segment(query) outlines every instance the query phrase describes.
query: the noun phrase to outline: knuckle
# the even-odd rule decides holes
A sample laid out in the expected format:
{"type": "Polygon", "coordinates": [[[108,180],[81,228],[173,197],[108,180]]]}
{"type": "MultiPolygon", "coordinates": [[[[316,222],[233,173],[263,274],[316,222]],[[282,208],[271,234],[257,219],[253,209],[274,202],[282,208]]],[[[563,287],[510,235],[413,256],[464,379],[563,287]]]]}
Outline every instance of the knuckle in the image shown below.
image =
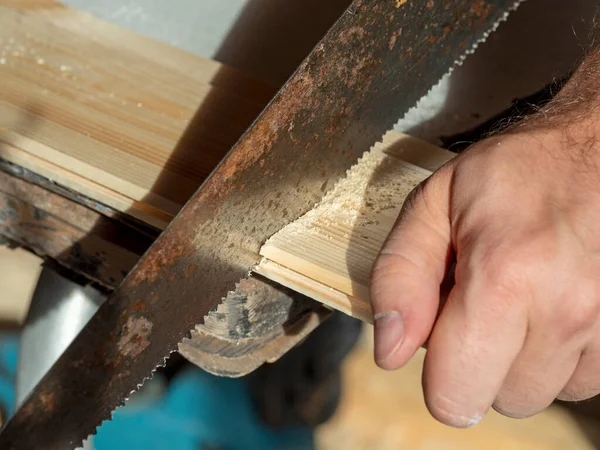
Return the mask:
{"type": "Polygon", "coordinates": [[[522,241],[484,250],[471,263],[471,271],[477,270],[482,278],[491,301],[500,307],[515,307],[520,304],[524,307],[528,305],[535,306],[537,313],[536,319],[551,323],[553,329],[564,341],[591,331],[600,319],[600,283],[594,279],[587,279],[581,276],[577,270],[562,267],[556,259],[556,248],[548,233],[540,233],[539,237],[533,238],[526,242],[522,241]],[[565,279],[575,280],[565,290],[565,279]],[[563,270],[562,274],[556,274],[555,270],[563,270]],[[567,274],[570,269],[572,274],[567,274]]]}
{"type": "Polygon", "coordinates": [[[558,250],[555,233],[550,229],[535,230],[513,230],[500,242],[492,240],[480,252],[479,261],[485,271],[484,275],[491,281],[503,286],[510,287],[517,283],[521,283],[527,280],[538,282],[548,271],[541,271],[540,267],[547,267],[556,257],[558,250]]]}
{"type": "Polygon", "coordinates": [[[570,311],[564,314],[558,313],[554,319],[556,330],[560,333],[559,335],[563,341],[571,339],[581,335],[592,328],[595,320],[592,320],[591,315],[584,312],[585,308],[578,310],[578,308],[574,308],[577,312],[570,311]]]}
{"type": "Polygon", "coordinates": [[[561,296],[561,301],[557,301],[554,307],[554,311],[550,313],[550,321],[553,328],[563,342],[576,338],[578,339],[587,337],[596,327],[600,313],[600,296],[590,284],[580,280],[579,284],[570,289],[567,293],[561,296]]]}
{"type": "Polygon", "coordinates": [[[451,168],[447,168],[443,167],[413,188],[406,198],[403,205],[401,215],[405,213],[413,211],[417,209],[425,214],[429,217],[437,217],[439,210],[439,201],[445,191],[445,187],[448,183],[448,179],[452,172],[451,168]]]}
{"type": "Polygon", "coordinates": [[[395,254],[391,255],[381,255],[374,265],[370,274],[370,278],[371,284],[377,284],[383,281],[386,281],[391,278],[397,278],[406,275],[413,267],[413,263],[408,259],[399,254],[395,254]]]}
{"type": "Polygon", "coordinates": [[[402,208],[401,212],[401,216],[405,214],[413,211],[419,207],[425,200],[425,196],[427,181],[424,181],[411,190],[405,199],[402,208]]]}
{"type": "Polygon", "coordinates": [[[577,333],[591,329],[597,321],[600,313],[600,298],[592,293],[587,289],[579,287],[573,290],[571,301],[566,301],[561,303],[561,311],[559,311],[559,318],[564,329],[568,334],[577,333]]]}
{"type": "Polygon", "coordinates": [[[378,309],[398,296],[398,286],[410,287],[416,278],[415,273],[419,273],[419,271],[410,260],[394,253],[393,255],[381,255],[374,265],[370,274],[369,286],[370,292],[370,299],[374,308],[378,309]]]}
{"type": "Polygon", "coordinates": [[[495,302],[499,300],[512,301],[523,290],[526,280],[524,262],[519,252],[500,250],[485,256],[479,264],[481,274],[487,290],[490,291],[495,302]]]}

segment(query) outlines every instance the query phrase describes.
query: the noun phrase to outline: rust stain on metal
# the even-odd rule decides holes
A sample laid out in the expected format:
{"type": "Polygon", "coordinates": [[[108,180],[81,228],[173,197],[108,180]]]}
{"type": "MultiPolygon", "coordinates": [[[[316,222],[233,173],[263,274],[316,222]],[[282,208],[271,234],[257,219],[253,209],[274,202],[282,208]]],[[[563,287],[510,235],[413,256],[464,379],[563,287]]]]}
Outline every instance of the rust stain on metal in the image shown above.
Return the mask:
{"type": "Polygon", "coordinates": [[[53,392],[42,392],[39,397],[42,406],[46,411],[50,412],[54,410],[56,401],[56,394],[53,392]]]}
{"type": "MultiPolygon", "coordinates": [[[[237,178],[250,167],[256,166],[258,179],[277,176],[277,172],[266,170],[269,155],[274,146],[285,140],[290,141],[290,152],[294,151],[299,159],[313,152],[310,140],[296,138],[296,129],[299,135],[314,121],[329,117],[336,122],[326,130],[327,134],[314,137],[314,143],[325,149],[345,128],[361,102],[355,100],[349,105],[344,105],[339,101],[346,96],[349,89],[353,90],[360,85],[359,99],[363,97],[370,88],[374,74],[373,66],[379,66],[382,62],[373,55],[373,48],[367,42],[374,42],[376,30],[362,26],[353,26],[339,31],[333,40],[338,44],[326,49],[321,43],[313,51],[315,62],[304,62],[291,80],[263,113],[248,134],[242,138],[235,149],[222,163],[198,194],[196,202],[185,208],[177,222],[189,221],[197,228],[202,225],[202,218],[208,216],[206,212],[207,204],[200,199],[210,199],[211,208],[221,208],[219,200],[229,195],[233,190],[242,191],[246,189],[245,183],[237,183],[237,178]],[[197,211],[195,205],[203,205],[204,211],[197,211]]],[[[376,4],[372,9],[380,7],[376,4]]]]}
{"type": "Polygon", "coordinates": [[[125,379],[130,375],[130,371],[125,370],[125,371],[119,373],[111,380],[109,384],[109,389],[115,382],[119,382],[123,379],[125,379]]]}
{"type": "Polygon", "coordinates": [[[397,31],[392,34],[390,38],[388,43],[388,47],[390,51],[393,50],[394,47],[396,43],[397,38],[401,36],[402,34],[403,29],[401,28],[400,27],[397,31]]]}
{"type": "Polygon", "coordinates": [[[197,269],[197,266],[193,264],[189,264],[186,268],[184,274],[187,278],[188,277],[194,273],[197,269]]]}
{"type": "Polygon", "coordinates": [[[294,120],[297,114],[301,111],[309,109],[314,105],[314,94],[316,87],[313,78],[306,70],[289,82],[285,90],[273,103],[279,106],[268,108],[255,125],[252,133],[240,141],[236,150],[227,157],[219,167],[218,171],[213,175],[199,194],[203,197],[222,198],[228,195],[233,187],[231,182],[240,172],[257,163],[262,167],[265,163],[261,158],[270,151],[279,138],[282,130],[290,130],[294,128],[294,120]],[[286,111],[282,115],[281,111],[286,111]]]}
{"type": "Polygon", "coordinates": [[[139,299],[132,305],[131,310],[134,312],[141,312],[145,310],[146,308],[146,304],[143,300],[139,299]]]}
{"type": "Polygon", "coordinates": [[[490,5],[486,4],[486,0],[482,0],[480,1],[472,4],[471,8],[471,12],[475,13],[476,15],[481,16],[484,12],[484,10],[489,8],[490,5]]]}
{"type": "Polygon", "coordinates": [[[366,31],[362,27],[354,26],[340,33],[338,37],[338,41],[343,44],[348,45],[353,39],[362,39],[366,36],[366,31]]]}
{"type": "Polygon", "coordinates": [[[19,413],[21,413],[26,417],[30,416],[31,414],[35,412],[36,408],[34,407],[34,403],[26,403],[20,408],[19,413]]]}
{"type": "Polygon", "coordinates": [[[149,338],[153,325],[149,320],[144,317],[136,317],[130,316],[121,331],[121,337],[117,343],[117,347],[121,355],[126,356],[134,357],[140,354],[143,350],[147,348],[150,343],[149,338]]]}
{"type": "Polygon", "coordinates": [[[179,230],[172,230],[177,234],[177,238],[165,239],[160,239],[155,244],[154,248],[131,275],[127,282],[137,286],[143,282],[152,283],[157,280],[162,273],[166,273],[173,263],[181,257],[187,254],[193,253],[193,247],[191,243],[193,240],[193,232],[188,225],[182,227],[180,223],[179,230]]]}
{"type": "MultiPolygon", "coordinates": [[[[258,262],[258,250],[265,239],[303,213],[322,197],[321,186],[330,186],[339,179],[364,151],[390,127],[394,120],[428,90],[432,79],[440,77],[447,66],[473,44],[473,31],[481,32],[488,27],[477,30],[477,23],[483,19],[471,11],[490,12],[480,0],[435,0],[435,10],[427,10],[427,0],[373,0],[355,3],[304,63],[162,235],[129,277],[103,306],[54,366],[27,402],[34,407],[33,417],[17,413],[0,436],[0,442],[20,442],[19,448],[29,448],[30,434],[53,449],[62,449],[67,441],[84,437],[121,402],[177,345],[218,304],[220,299],[258,262]],[[57,391],[57,403],[53,414],[63,422],[59,434],[40,405],[39,394],[57,391]],[[442,26],[451,24],[453,33],[440,45],[427,46],[427,40],[432,35],[442,41],[442,26]],[[396,42],[395,53],[389,51],[390,35],[403,26],[402,47],[396,42]],[[139,298],[148,303],[144,312],[131,312],[139,298]],[[84,396],[97,397],[93,410],[80,400],[84,396]],[[192,263],[199,267],[194,274],[186,277],[186,269],[192,263]]],[[[502,17],[500,6],[513,4],[515,0],[495,0],[492,19],[502,17]]]]}

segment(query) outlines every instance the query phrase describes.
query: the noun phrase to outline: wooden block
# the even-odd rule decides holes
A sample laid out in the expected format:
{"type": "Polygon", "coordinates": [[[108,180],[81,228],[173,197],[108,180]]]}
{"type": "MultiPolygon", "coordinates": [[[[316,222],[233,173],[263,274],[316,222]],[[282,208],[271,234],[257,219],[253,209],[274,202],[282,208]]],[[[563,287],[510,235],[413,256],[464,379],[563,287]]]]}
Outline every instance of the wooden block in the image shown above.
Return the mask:
{"type": "Polygon", "coordinates": [[[369,279],[372,266],[399,213],[406,196],[435,169],[452,159],[453,154],[414,138],[395,132],[390,132],[348,172],[347,177],[338,183],[315,208],[271,237],[261,249],[261,255],[266,259],[254,270],[262,275],[343,312],[368,322],[372,320],[369,295],[369,279]]]}
{"type": "Polygon", "coordinates": [[[36,286],[42,266],[42,260],[38,257],[21,249],[11,249],[0,245],[0,266],[2,269],[0,272],[0,289],[2,293],[0,299],[0,329],[5,327],[21,325],[25,320],[34,290],[36,286]]]}
{"type": "Polygon", "coordinates": [[[26,249],[45,258],[49,258],[77,273],[110,289],[115,288],[153,242],[153,237],[145,235],[136,229],[121,222],[102,215],[95,211],[36,185],[17,178],[0,171],[0,236],[7,238],[26,249]]]}
{"type": "Polygon", "coordinates": [[[163,229],[256,117],[275,92],[274,88],[217,62],[202,58],[104,22],[82,12],[70,9],[52,0],[0,0],[0,157],[16,164],[26,162],[26,167],[35,172],[54,172],[53,181],[76,191],[85,185],[85,196],[163,229]]]}

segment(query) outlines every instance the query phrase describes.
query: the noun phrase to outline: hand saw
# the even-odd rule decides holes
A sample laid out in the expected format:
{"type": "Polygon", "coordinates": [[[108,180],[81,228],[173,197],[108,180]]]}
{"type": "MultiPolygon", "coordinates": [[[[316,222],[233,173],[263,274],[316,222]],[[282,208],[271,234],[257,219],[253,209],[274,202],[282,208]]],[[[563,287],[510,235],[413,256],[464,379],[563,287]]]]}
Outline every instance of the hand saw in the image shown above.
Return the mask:
{"type": "Polygon", "coordinates": [[[0,449],[27,449],[68,450],[76,447],[141,385],[189,333],[251,270],[259,259],[259,249],[268,237],[309,210],[392,125],[456,64],[460,63],[522,0],[355,0],[188,203],[51,369],[0,434],[0,449]]]}

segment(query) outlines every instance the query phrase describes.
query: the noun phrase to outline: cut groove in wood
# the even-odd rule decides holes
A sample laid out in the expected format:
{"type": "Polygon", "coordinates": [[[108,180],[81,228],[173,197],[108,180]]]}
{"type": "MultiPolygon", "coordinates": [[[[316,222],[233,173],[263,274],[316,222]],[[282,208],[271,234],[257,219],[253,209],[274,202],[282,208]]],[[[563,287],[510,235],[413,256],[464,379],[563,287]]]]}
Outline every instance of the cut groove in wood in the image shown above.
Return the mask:
{"type": "Polygon", "coordinates": [[[260,252],[265,259],[255,268],[256,272],[281,284],[298,291],[338,310],[367,322],[372,321],[369,293],[369,279],[373,264],[398,215],[405,199],[412,190],[435,170],[450,160],[454,154],[414,138],[395,132],[390,132],[364,156],[317,206],[302,217],[281,230],[266,242],[260,252]]]}
{"type": "Polygon", "coordinates": [[[272,261],[265,259],[255,268],[255,272],[275,282],[312,298],[331,308],[342,312],[346,314],[368,323],[372,323],[372,311],[369,303],[348,295],[272,261]]]}

